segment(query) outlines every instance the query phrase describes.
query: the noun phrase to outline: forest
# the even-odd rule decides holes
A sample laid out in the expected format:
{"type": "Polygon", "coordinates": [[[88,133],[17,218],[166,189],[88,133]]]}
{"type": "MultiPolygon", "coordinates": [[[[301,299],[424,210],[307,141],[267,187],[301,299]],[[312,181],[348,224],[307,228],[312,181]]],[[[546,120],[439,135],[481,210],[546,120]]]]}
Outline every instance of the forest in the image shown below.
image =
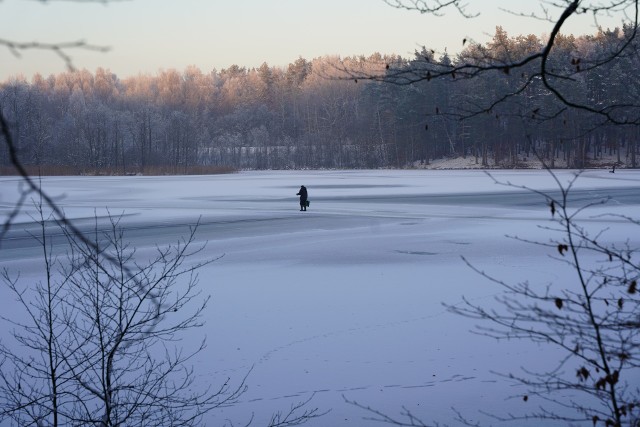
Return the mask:
{"type": "MultiPolygon", "coordinates": [[[[379,54],[343,58],[327,56],[309,60],[301,57],[283,68],[264,64],[256,69],[237,66],[205,72],[193,66],[181,71],[171,69],[121,78],[107,69],[69,71],[56,75],[16,76],[0,84],[0,110],[11,126],[20,162],[36,174],[111,174],[164,173],[183,174],[246,169],[397,168],[423,167],[436,159],[471,156],[479,167],[519,168],[530,158],[539,158],[552,168],[587,168],[600,158],[622,167],[637,167],[639,126],[620,126],[587,110],[568,108],[544,87],[527,65],[514,69],[499,66],[540,50],[546,40],[536,35],[510,36],[499,26],[491,40],[484,44],[469,42],[458,55],[438,54],[424,47],[411,58],[379,54]],[[442,70],[469,63],[495,66],[483,74],[459,73],[443,78],[429,78],[442,70]],[[405,79],[407,71],[427,78],[405,79]]],[[[640,97],[640,82],[636,75],[640,64],[637,48],[627,50],[633,54],[611,55],[627,43],[637,43],[629,26],[582,36],[559,35],[548,61],[562,88],[595,108],[605,96],[619,106],[640,97]]],[[[6,174],[10,164],[7,147],[0,148],[0,166],[6,174]]],[[[624,116],[624,108],[614,113],[624,116]]]]}

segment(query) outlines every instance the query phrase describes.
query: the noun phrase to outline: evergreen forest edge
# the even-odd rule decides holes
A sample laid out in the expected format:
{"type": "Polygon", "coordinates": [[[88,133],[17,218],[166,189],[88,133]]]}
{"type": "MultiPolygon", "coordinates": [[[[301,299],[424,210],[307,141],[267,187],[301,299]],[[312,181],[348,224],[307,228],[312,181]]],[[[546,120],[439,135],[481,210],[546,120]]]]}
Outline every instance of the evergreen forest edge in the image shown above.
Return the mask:
{"type": "MultiPolygon", "coordinates": [[[[71,71],[46,77],[35,75],[29,83],[24,77],[11,78],[0,85],[0,110],[10,123],[20,161],[32,174],[51,175],[84,174],[192,174],[225,173],[241,169],[342,169],[423,167],[436,159],[471,156],[479,167],[519,168],[535,156],[551,167],[591,168],[597,159],[608,159],[606,166],[637,167],[640,126],[618,126],[594,117],[590,112],[566,108],[540,84],[528,84],[525,91],[518,92],[521,83],[536,72],[523,67],[514,73],[500,71],[499,64],[512,62],[540,49],[545,40],[533,35],[510,37],[498,26],[492,40],[483,45],[471,43],[453,58],[445,53],[436,58],[434,52],[424,48],[408,60],[396,55],[375,54],[368,57],[298,59],[286,67],[262,66],[250,69],[236,65],[206,74],[192,65],[182,72],[172,69],[122,79],[105,69],[71,71]],[[428,79],[410,84],[385,81],[385,74],[401,70],[449,67],[464,63],[496,64],[496,70],[471,78],[428,79]],[[354,79],[350,69],[370,78],[354,79]]],[[[639,55],[621,55],[604,64],[597,63],[628,40],[631,28],[623,27],[581,36],[559,36],[549,61],[555,73],[569,76],[566,89],[596,106],[602,97],[624,104],[626,99],[640,98],[639,55]]],[[[0,174],[13,173],[6,146],[0,149],[0,174]]]]}

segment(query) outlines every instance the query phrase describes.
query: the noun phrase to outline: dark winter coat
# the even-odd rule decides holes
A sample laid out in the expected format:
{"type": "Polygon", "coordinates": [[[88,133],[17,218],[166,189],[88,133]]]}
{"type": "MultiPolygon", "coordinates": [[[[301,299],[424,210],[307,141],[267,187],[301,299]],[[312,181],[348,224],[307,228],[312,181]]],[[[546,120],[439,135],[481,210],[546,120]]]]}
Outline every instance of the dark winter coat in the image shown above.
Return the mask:
{"type": "Polygon", "coordinates": [[[308,196],[307,190],[305,186],[301,186],[299,192],[295,194],[300,196],[300,204],[302,205],[306,203],[308,196]]]}

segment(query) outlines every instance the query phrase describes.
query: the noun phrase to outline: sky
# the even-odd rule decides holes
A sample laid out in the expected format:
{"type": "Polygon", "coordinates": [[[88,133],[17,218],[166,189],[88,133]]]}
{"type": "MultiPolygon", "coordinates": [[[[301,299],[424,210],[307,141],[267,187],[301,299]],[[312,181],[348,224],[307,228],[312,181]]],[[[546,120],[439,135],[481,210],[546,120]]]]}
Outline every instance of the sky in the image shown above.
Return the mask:
{"type": "MultiPolygon", "coordinates": [[[[421,45],[456,54],[461,49],[463,39],[485,42],[499,24],[510,34],[531,33],[538,35],[549,34],[550,23],[506,13],[499,8],[513,9],[525,13],[536,12],[538,3],[507,0],[468,0],[468,12],[480,14],[474,19],[464,19],[453,10],[440,18],[391,7],[382,0],[124,0],[107,3],[74,1],[0,0],[0,39],[16,42],[63,42],[83,40],[94,45],[109,47],[108,53],[78,50],[70,52],[75,67],[92,71],[99,67],[109,69],[121,77],[155,73],[162,69],[184,70],[188,65],[195,65],[205,72],[229,67],[234,64],[251,68],[266,63],[272,66],[286,66],[300,57],[308,59],[326,55],[369,55],[376,52],[409,56],[421,45]]],[[[65,63],[51,52],[25,51],[17,58],[5,46],[0,46],[0,81],[19,74],[29,78],[36,72],[45,75],[65,71],[65,63]]],[[[582,34],[595,32],[594,20],[582,18],[571,21],[569,31],[582,34]]],[[[614,17],[608,24],[614,26],[620,23],[614,17]]]]}

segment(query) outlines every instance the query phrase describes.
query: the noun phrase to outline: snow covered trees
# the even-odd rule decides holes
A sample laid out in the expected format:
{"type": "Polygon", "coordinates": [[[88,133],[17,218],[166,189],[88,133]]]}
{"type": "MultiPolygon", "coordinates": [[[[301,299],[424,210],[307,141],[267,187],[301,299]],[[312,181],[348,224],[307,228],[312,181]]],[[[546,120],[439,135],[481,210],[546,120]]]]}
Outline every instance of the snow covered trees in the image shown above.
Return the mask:
{"type": "MultiPolygon", "coordinates": [[[[457,56],[438,55],[424,48],[409,59],[376,54],[366,58],[317,58],[310,62],[300,57],[286,68],[263,65],[254,70],[238,66],[206,73],[194,67],[120,79],[107,70],[69,72],[47,78],[37,76],[30,82],[15,78],[0,86],[0,109],[13,129],[22,162],[48,173],[65,168],[76,173],[188,173],[204,166],[258,169],[279,169],[313,167],[361,168],[404,167],[448,156],[477,157],[478,166],[516,167],[536,153],[554,167],[584,168],[603,158],[636,168],[638,127],[633,123],[639,86],[633,71],[640,66],[637,55],[620,55],[600,65],[601,60],[623,43],[636,47],[632,26],[619,29],[575,37],[558,34],[547,60],[547,71],[554,70],[554,87],[590,108],[569,108],[546,86],[534,61],[511,68],[509,64],[522,62],[545,47],[545,40],[533,35],[510,35],[498,27],[493,38],[484,45],[469,43],[457,56]],[[626,111],[604,104],[608,102],[629,107],[626,111]]],[[[1,156],[2,166],[10,165],[6,156],[1,156]]]]}
{"type": "MultiPolygon", "coordinates": [[[[514,5],[513,15],[549,21],[549,34],[541,39],[531,35],[520,35],[512,39],[498,26],[492,41],[483,45],[465,39],[461,42],[466,46],[452,62],[448,58],[434,59],[432,55],[417,55],[418,60],[407,64],[390,64],[384,73],[372,74],[352,70],[351,75],[354,79],[381,81],[401,86],[412,86],[445,79],[452,87],[469,88],[469,92],[453,89],[462,95],[445,107],[433,103],[425,95],[427,125],[438,123],[443,115],[453,119],[471,119],[484,123],[471,128],[491,127],[491,133],[474,132],[486,141],[491,134],[490,148],[496,164],[518,166],[516,154],[525,159],[535,147],[538,154],[544,153],[554,166],[560,152],[564,166],[576,168],[587,167],[594,153],[600,153],[605,145],[618,151],[627,150],[630,167],[637,167],[635,138],[617,131],[621,128],[636,136],[640,127],[640,105],[637,101],[638,84],[628,67],[637,63],[638,53],[637,31],[639,22],[638,0],[596,2],[576,0],[566,0],[540,5],[540,13],[530,12],[514,5]],[[579,15],[592,15],[597,24],[604,15],[620,17],[623,25],[614,29],[599,28],[595,35],[574,36],[562,33],[568,21],[579,15]],[[620,81],[629,86],[626,92],[620,92],[620,81]]],[[[476,2],[418,0],[414,1],[396,0],[387,2],[396,7],[440,16],[451,10],[467,17],[483,11],[483,4],[476,2]]],[[[460,135],[456,140],[465,141],[460,135]]]]}

